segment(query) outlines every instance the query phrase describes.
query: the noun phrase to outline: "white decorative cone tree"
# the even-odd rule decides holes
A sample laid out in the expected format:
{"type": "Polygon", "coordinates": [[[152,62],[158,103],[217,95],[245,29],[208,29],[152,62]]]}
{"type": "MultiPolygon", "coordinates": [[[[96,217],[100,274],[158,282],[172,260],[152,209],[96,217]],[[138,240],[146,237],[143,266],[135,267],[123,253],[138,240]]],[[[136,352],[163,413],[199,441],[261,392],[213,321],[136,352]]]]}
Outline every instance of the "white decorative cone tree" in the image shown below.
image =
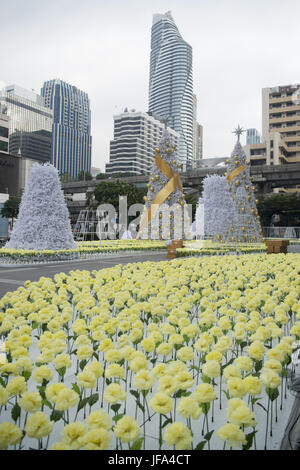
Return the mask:
{"type": "Polygon", "coordinates": [[[155,150],[155,156],[152,163],[147,195],[145,199],[144,211],[142,215],[138,237],[142,239],[159,239],[174,240],[186,238],[191,238],[191,220],[188,213],[188,209],[182,189],[178,172],[181,165],[177,163],[176,156],[176,148],[170,133],[165,129],[158,146],[155,150]]]}
{"type": "Polygon", "coordinates": [[[222,241],[238,243],[256,243],[261,242],[262,233],[254,193],[254,189],[252,185],[249,168],[246,159],[246,155],[238,139],[235,146],[228,164],[226,176],[227,176],[228,188],[233,200],[235,216],[230,227],[224,237],[223,232],[219,234],[218,239],[222,241]]]}
{"type": "Polygon", "coordinates": [[[204,235],[210,237],[215,241],[219,241],[220,234],[223,239],[225,234],[230,230],[235,221],[235,209],[233,199],[228,189],[228,184],[225,177],[214,174],[206,177],[203,181],[203,192],[201,201],[204,205],[204,235]]]}
{"type": "Polygon", "coordinates": [[[28,182],[22,197],[18,217],[14,225],[10,240],[6,245],[7,248],[18,249],[47,250],[73,249],[76,248],[72,233],[68,210],[65,203],[64,196],[60,183],[57,170],[53,165],[49,164],[41,165],[37,163],[32,167],[28,182]]]}

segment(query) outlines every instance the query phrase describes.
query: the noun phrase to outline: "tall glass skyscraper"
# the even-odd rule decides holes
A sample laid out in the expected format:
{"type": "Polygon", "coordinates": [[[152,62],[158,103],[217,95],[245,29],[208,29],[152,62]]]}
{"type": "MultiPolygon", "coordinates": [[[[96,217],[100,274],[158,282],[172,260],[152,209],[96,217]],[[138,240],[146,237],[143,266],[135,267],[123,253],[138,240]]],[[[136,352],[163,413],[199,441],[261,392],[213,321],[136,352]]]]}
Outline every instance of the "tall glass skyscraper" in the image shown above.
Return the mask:
{"type": "Polygon", "coordinates": [[[190,166],[193,159],[193,134],[194,126],[193,103],[192,51],[192,47],[182,38],[169,10],[166,14],[154,14],[151,35],[150,79],[149,86],[149,111],[166,118],[168,126],[178,132],[180,136],[178,152],[178,158],[184,169],[188,166],[190,166]]]}
{"type": "Polygon", "coordinates": [[[49,108],[45,107],[43,98],[34,92],[15,85],[11,85],[0,91],[0,104],[1,112],[8,116],[9,139],[8,148],[9,154],[32,159],[40,161],[42,163],[50,161],[51,153],[51,141],[53,118],[53,113],[49,108]]]}
{"type": "Polygon", "coordinates": [[[73,178],[77,177],[80,170],[91,172],[91,150],[92,146],[90,101],[87,94],[75,87],[59,79],[56,79],[45,82],[41,90],[41,95],[44,97],[45,105],[53,110],[52,150],[51,159],[52,164],[57,168],[60,174],[67,174],[73,178]]]}

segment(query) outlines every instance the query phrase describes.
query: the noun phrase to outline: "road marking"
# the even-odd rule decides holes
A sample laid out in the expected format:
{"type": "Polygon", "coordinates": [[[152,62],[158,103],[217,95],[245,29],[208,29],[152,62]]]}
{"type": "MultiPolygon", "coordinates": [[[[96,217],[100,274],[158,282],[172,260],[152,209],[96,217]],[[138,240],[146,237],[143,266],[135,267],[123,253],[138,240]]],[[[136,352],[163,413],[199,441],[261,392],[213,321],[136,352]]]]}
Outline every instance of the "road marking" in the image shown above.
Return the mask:
{"type": "Polygon", "coordinates": [[[25,280],[21,281],[19,280],[3,279],[0,278],[0,284],[3,283],[11,284],[20,285],[24,285],[25,280]]]}
{"type": "Polygon", "coordinates": [[[21,271],[27,270],[30,270],[37,269],[37,267],[32,267],[14,268],[4,267],[0,267],[0,272],[2,272],[2,270],[8,270],[4,272],[8,272],[21,271]]]}

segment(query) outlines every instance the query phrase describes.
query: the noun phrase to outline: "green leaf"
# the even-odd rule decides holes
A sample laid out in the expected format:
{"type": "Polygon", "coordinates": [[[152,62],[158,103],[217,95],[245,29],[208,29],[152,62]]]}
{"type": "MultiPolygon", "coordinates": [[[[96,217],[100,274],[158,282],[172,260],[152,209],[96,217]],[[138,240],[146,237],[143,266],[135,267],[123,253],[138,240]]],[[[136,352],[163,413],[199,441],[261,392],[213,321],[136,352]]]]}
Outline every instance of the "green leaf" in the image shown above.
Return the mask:
{"type": "Polygon", "coordinates": [[[143,413],[145,412],[145,408],[138,400],[137,402],[137,406],[141,409],[143,413]]]}
{"type": "Polygon", "coordinates": [[[126,415],[123,414],[120,414],[113,416],[112,420],[116,422],[117,422],[124,416],[126,415]]]}
{"type": "Polygon", "coordinates": [[[5,382],[0,376],[0,384],[5,388],[6,387],[5,382]]]}
{"type": "Polygon", "coordinates": [[[42,404],[50,408],[51,410],[53,407],[53,406],[47,399],[43,399],[42,402],[42,404]]]}
{"type": "Polygon", "coordinates": [[[145,438],[141,438],[137,439],[133,444],[132,443],[131,450],[141,450],[144,439],[145,438]]]}
{"type": "Polygon", "coordinates": [[[91,408],[99,399],[99,395],[100,394],[96,393],[94,394],[93,394],[89,397],[88,402],[91,408]]]}
{"type": "Polygon", "coordinates": [[[87,398],[85,398],[79,401],[77,411],[79,411],[86,406],[87,402],[88,404],[89,397],[87,398]]]}
{"type": "Polygon", "coordinates": [[[207,415],[209,411],[210,407],[210,403],[201,403],[200,406],[204,414],[207,415]]]}
{"type": "Polygon", "coordinates": [[[29,371],[23,371],[22,375],[25,379],[26,383],[28,381],[31,376],[31,372],[29,371]]]}
{"type": "Polygon", "coordinates": [[[273,401],[279,396],[279,392],[277,388],[273,389],[269,388],[266,388],[266,392],[269,397],[271,401],[273,401]]]}
{"type": "Polygon", "coordinates": [[[169,419],[166,419],[164,423],[163,423],[161,428],[163,429],[164,427],[171,423],[172,423],[172,419],[171,418],[167,418],[169,419]]]}
{"type": "Polygon", "coordinates": [[[253,361],[255,362],[255,371],[258,372],[262,369],[263,363],[263,361],[261,360],[257,360],[253,361]]]}
{"type": "Polygon", "coordinates": [[[222,389],[222,390],[226,396],[229,401],[230,399],[230,394],[226,391],[222,389]]]}
{"type": "Polygon", "coordinates": [[[130,393],[137,399],[139,399],[139,392],[138,392],[135,390],[130,390],[130,393]]]}
{"type": "Polygon", "coordinates": [[[210,383],[210,379],[211,380],[207,375],[203,374],[201,376],[203,382],[206,383],[210,383]]]}
{"type": "Polygon", "coordinates": [[[251,448],[255,434],[258,432],[256,431],[254,431],[250,433],[245,436],[246,438],[247,443],[244,445],[243,446],[243,450],[249,450],[251,448]]]}
{"type": "Polygon", "coordinates": [[[208,442],[206,441],[201,441],[200,444],[199,442],[195,448],[195,450],[203,450],[203,447],[204,449],[206,443],[208,442]]]}
{"type": "Polygon", "coordinates": [[[72,389],[80,396],[81,394],[80,389],[76,383],[72,383],[72,389]]]}
{"type": "Polygon", "coordinates": [[[65,375],[66,371],[66,366],[63,367],[58,369],[56,369],[59,375],[62,377],[65,375]]]}
{"type": "Polygon", "coordinates": [[[79,366],[81,371],[82,370],[83,370],[87,363],[87,360],[84,360],[80,361],[79,366]]]}
{"type": "Polygon", "coordinates": [[[117,413],[121,406],[121,404],[113,404],[111,407],[112,410],[116,413],[117,413]]]}
{"type": "Polygon", "coordinates": [[[50,420],[55,422],[59,421],[62,417],[64,412],[62,411],[57,410],[53,410],[50,416],[50,420]]]}
{"type": "Polygon", "coordinates": [[[211,439],[212,435],[214,432],[214,430],[213,430],[209,432],[204,436],[204,438],[207,442],[208,441],[211,439]]]}
{"type": "Polygon", "coordinates": [[[17,402],[12,409],[11,414],[12,419],[16,422],[18,418],[19,418],[21,413],[21,409],[19,405],[18,404],[17,402]]]}

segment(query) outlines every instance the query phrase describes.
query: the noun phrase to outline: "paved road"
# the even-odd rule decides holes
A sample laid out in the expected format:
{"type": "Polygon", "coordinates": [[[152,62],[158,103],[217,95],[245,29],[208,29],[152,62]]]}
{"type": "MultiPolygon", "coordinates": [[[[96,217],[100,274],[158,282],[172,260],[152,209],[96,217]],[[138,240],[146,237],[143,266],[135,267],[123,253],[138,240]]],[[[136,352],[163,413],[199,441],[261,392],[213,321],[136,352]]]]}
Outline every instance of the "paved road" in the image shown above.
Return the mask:
{"type": "Polygon", "coordinates": [[[85,260],[44,265],[28,266],[21,266],[11,265],[11,267],[0,267],[0,299],[6,292],[16,290],[18,287],[23,285],[26,280],[35,281],[39,280],[41,276],[52,277],[57,273],[63,272],[67,273],[73,270],[81,269],[82,270],[90,270],[107,268],[119,264],[124,264],[136,262],[153,261],[159,261],[166,260],[166,253],[138,253],[122,254],[119,256],[114,255],[110,256],[108,255],[100,259],[92,260],[85,260]]]}

